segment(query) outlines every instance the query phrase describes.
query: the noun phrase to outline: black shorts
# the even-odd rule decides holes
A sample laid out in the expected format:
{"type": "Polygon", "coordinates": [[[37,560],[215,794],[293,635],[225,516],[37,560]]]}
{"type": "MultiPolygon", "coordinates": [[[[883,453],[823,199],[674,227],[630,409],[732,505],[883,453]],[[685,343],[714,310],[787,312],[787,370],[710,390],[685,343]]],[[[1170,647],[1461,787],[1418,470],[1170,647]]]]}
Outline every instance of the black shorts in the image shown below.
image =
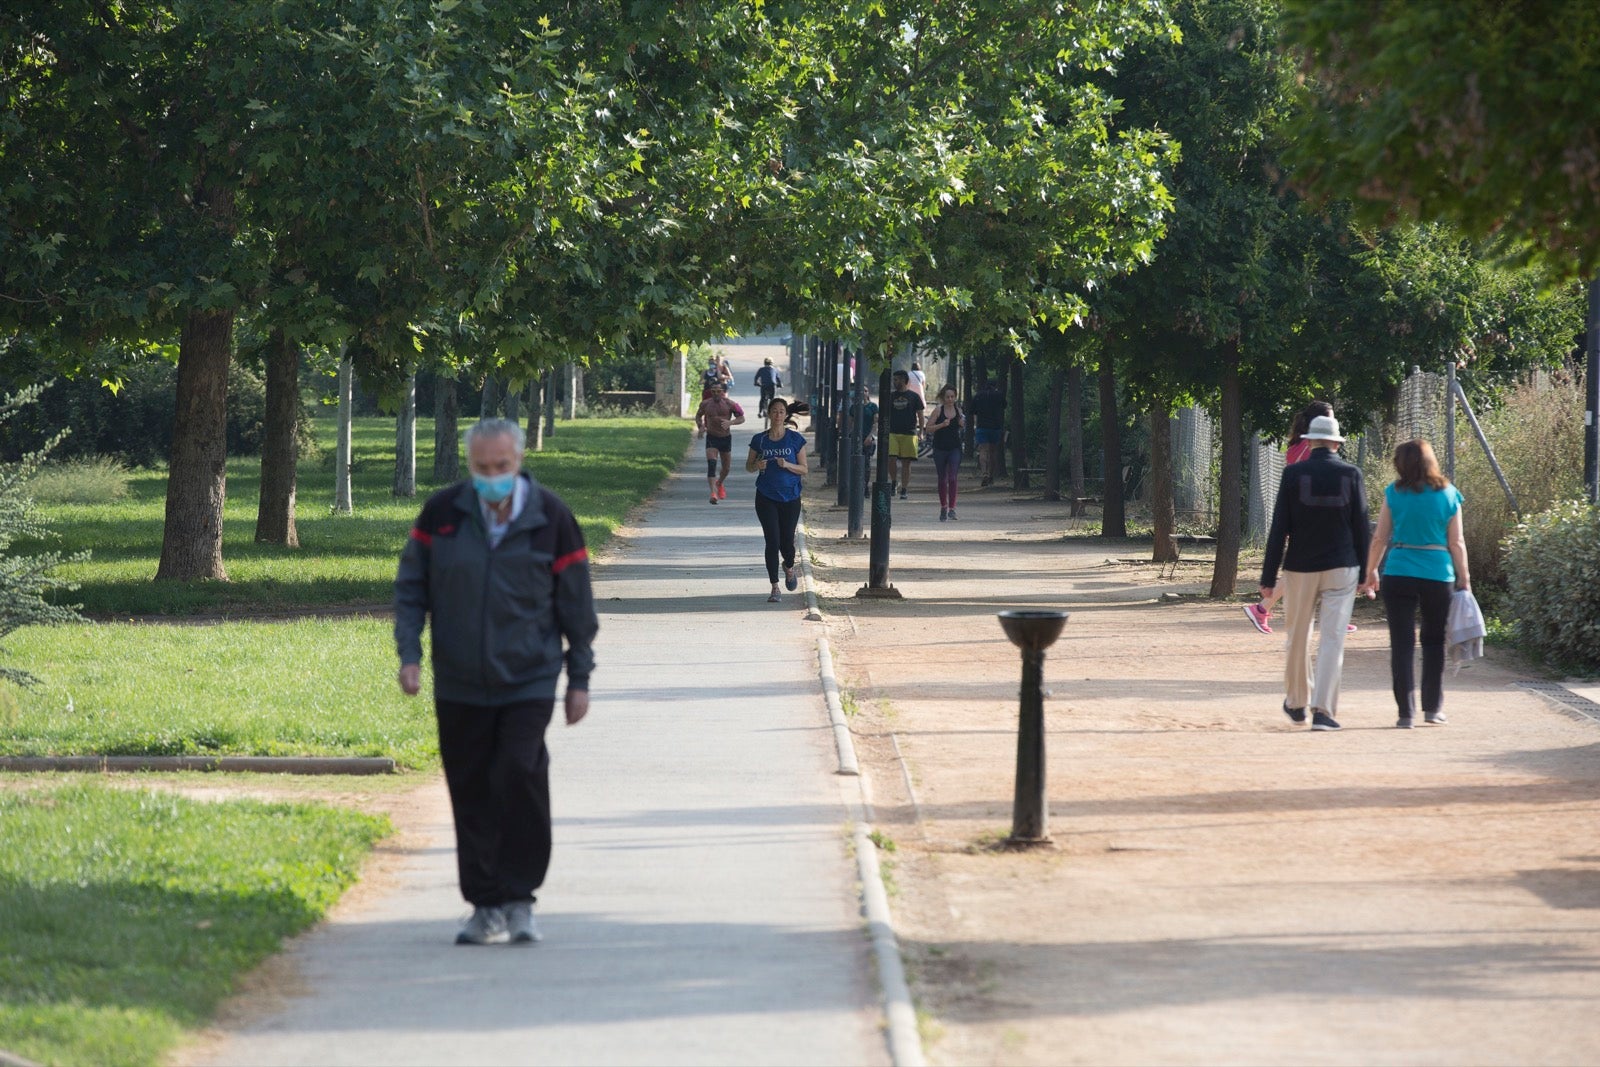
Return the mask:
{"type": "Polygon", "coordinates": [[[714,436],[708,434],[705,439],[707,450],[714,449],[721,453],[732,453],[732,435],[720,436],[714,436]]]}

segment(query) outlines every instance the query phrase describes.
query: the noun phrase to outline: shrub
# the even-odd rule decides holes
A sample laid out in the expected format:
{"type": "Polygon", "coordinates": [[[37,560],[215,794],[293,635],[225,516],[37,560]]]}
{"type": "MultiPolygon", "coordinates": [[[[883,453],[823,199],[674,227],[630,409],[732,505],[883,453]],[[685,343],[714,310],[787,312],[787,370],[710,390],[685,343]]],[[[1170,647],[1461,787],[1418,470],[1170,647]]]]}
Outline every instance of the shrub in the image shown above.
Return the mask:
{"type": "Polygon", "coordinates": [[[1580,501],[1562,503],[1519,524],[1506,542],[1505,570],[1508,580],[1508,606],[1514,618],[1520,642],[1531,652],[1559,665],[1592,670],[1600,668],[1600,565],[1600,508],[1580,501]]]}
{"type": "MultiPolygon", "coordinates": [[[[1480,422],[1524,515],[1533,515],[1581,493],[1584,404],[1580,382],[1574,374],[1559,372],[1526,381],[1507,393],[1500,407],[1480,413],[1480,422]]],[[[1473,584],[1493,593],[1506,585],[1501,545],[1518,521],[1470,428],[1462,418],[1457,428],[1457,464],[1455,482],[1465,498],[1464,529],[1473,584]]],[[[1432,442],[1442,452],[1443,442],[1432,442]]]]}
{"type": "MultiPolygon", "coordinates": [[[[39,449],[61,427],[71,426],[74,433],[60,444],[58,459],[111,455],[135,467],[163,467],[169,458],[176,412],[176,366],[163,361],[149,361],[129,368],[115,393],[94,376],[52,382],[40,393],[38,402],[21,411],[0,433],[0,457],[11,462],[39,449]]],[[[237,359],[230,366],[227,394],[227,448],[230,455],[258,455],[262,444],[266,386],[258,373],[237,359]]],[[[315,444],[309,428],[310,409],[303,406],[300,422],[301,456],[309,456],[315,444]]]]}
{"type": "MultiPolygon", "coordinates": [[[[10,546],[20,538],[36,539],[51,535],[48,524],[37,512],[28,485],[52,448],[66,436],[64,431],[51,437],[38,449],[14,463],[0,464],[0,640],[24,626],[83,621],[74,608],[50,603],[45,596],[58,590],[78,588],[51,573],[63,562],[82,562],[89,557],[85,551],[64,559],[57,551],[24,556],[10,554],[10,546]]],[[[5,423],[37,403],[42,389],[34,386],[6,397],[0,404],[0,423],[5,423]]],[[[38,680],[26,670],[0,665],[0,677],[20,685],[34,685],[38,680]]]]}
{"type": "MultiPolygon", "coordinates": [[[[587,367],[582,378],[586,397],[592,404],[602,391],[654,391],[657,356],[654,352],[634,350],[624,354],[607,356],[587,367]]],[[[701,356],[698,364],[689,362],[691,373],[696,374],[704,367],[710,351],[707,346],[707,354],[701,356]]]]}
{"type": "Polygon", "coordinates": [[[40,467],[27,483],[27,489],[36,502],[49,505],[97,503],[121,499],[127,496],[131,474],[127,467],[117,457],[99,455],[48,463],[40,467]]]}

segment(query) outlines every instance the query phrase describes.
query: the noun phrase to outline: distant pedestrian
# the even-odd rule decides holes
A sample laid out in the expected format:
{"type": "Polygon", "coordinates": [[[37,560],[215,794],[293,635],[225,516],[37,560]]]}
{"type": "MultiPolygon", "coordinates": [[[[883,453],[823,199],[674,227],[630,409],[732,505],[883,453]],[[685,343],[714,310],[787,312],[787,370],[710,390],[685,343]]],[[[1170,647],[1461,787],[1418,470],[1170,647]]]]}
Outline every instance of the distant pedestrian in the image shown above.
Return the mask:
{"type": "Polygon", "coordinates": [[[702,389],[701,400],[704,401],[710,397],[713,389],[721,387],[725,392],[728,383],[723,378],[722,361],[714,354],[710,359],[706,368],[702,371],[700,380],[702,389]]]}
{"type": "Polygon", "coordinates": [[[1398,445],[1392,459],[1397,479],[1387,487],[1368,555],[1367,574],[1361,590],[1369,595],[1381,590],[1389,626],[1391,679],[1398,712],[1397,728],[1413,727],[1413,675],[1417,614],[1421,617],[1422,672],[1420,682],[1422,709],[1426,723],[1443,725],[1442,688],[1447,623],[1455,590],[1470,590],[1470,578],[1464,538],[1462,496],[1441,471],[1430,443],[1418,438],[1398,445]]]}
{"type": "Polygon", "coordinates": [[[454,818],[460,891],[474,910],[456,937],[458,945],[541,939],[531,910],[548,868],[552,842],[546,734],[563,662],[567,671],[564,717],[570,726],[587,715],[597,621],[582,533],[569,507],[522,469],[525,434],[515,422],[487,418],[465,432],[471,479],[437,492],[425,502],[401,556],[396,580],[394,633],[400,661],[398,684],[407,696],[420,692],[421,636],[425,623],[431,634],[434,697],[440,752],[454,818]]]}
{"type": "Polygon", "coordinates": [[[923,399],[908,387],[909,375],[906,370],[893,371],[888,420],[890,462],[899,461],[898,493],[901,499],[906,499],[912,462],[917,459],[925,420],[925,405],[923,399]]]}
{"type": "Polygon", "coordinates": [[[795,572],[795,533],[801,509],[802,479],[808,472],[805,438],[794,427],[793,417],[809,412],[806,404],[777,397],[773,399],[765,410],[767,430],[751,439],[746,471],[756,472],[755,510],[764,535],[764,559],[771,587],[768,603],[780,602],[779,567],[781,560],[784,587],[793,592],[798,584],[795,572]]]}
{"type": "MultiPolygon", "coordinates": [[[[1303,439],[1311,419],[1320,416],[1333,416],[1334,412],[1330,404],[1324,401],[1313,401],[1296,415],[1293,421],[1285,455],[1285,467],[1300,462],[1309,457],[1312,445],[1303,439]]],[[[1263,598],[1259,604],[1242,606],[1246,616],[1259,632],[1268,635],[1272,633],[1271,620],[1272,611],[1279,597],[1275,595],[1269,598],[1263,598]]],[[[1356,627],[1352,625],[1347,628],[1347,632],[1354,632],[1356,627]]]]}
{"type": "Polygon", "coordinates": [[[914,360],[911,364],[908,373],[908,388],[926,403],[926,376],[920,366],[920,362],[914,360]]]}
{"type": "MultiPolygon", "coordinates": [[[[862,454],[866,464],[869,476],[863,479],[863,498],[871,499],[871,466],[876,452],[878,427],[878,405],[864,396],[861,407],[861,424],[859,428],[862,454]]],[[[854,431],[854,402],[841,404],[836,423],[841,441],[848,442],[850,433],[854,431]]],[[[848,450],[842,454],[848,456],[848,450]]]]}
{"type": "Polygon", "coordinates": [[[978,453],[981,486],[989,486],[996,475],[999,451],[1002,440],[1006,402],[1004,393],[996,382],[985,380],[970,403],[970,414],[973,420],[975,443],[978,453]]]}
{"type": "Polygon", "coordinates": [[[776,394],[777,390],[783,386],[781,376],[774,366],[772,358],[768,357],[763,360],[763,366],[756,371],[754,378],[754,385],[759,389],[759,398],[758,411],[764,412],[776,394]]]}
{"type": "Polygon", "coordinates": [[[965,417],[957,401],[957,389],[952,385],[946,385],[939,390],[938,401],[927,424],[932,440],[932,453],[936,472],[940,502],[940,521],[956,520],[956,504],[962,443],[961,438],[965,417]]]}
{"type": "Polygon", "coordinates": [[[707,398],[701,402],[695,417],[697,436],[704,436],[706,443],[706,457],[710,504],[715,505],[726,498],[725,480],[731,469],[732,427],[745,423],[745,416],[741,406],[727,397],[724,385],[719,381],[709,387],[707,398]]]}
{"type": "Polygon", "coordinates": [[[1285,468],[1274,508],[1259,590],[1264,599],[1277,591],[1281,564],[1289,648],[1286,666],[1284,712],[1293,722],[1304,723],[1310,707],[1313,730],[1338,730],[1337,711],[1346,634],[1357,586],[1363,581],[1371,535],[1360,468],[1338,457],[1337,448],[1343,441],[1336,418],[1321,415],[1311,421],[1303,439],[1313,444],[1308,459],[1285,468]],[[1321,614],[1314,678],[1310,634],[1319,600],[1321,614]]]}

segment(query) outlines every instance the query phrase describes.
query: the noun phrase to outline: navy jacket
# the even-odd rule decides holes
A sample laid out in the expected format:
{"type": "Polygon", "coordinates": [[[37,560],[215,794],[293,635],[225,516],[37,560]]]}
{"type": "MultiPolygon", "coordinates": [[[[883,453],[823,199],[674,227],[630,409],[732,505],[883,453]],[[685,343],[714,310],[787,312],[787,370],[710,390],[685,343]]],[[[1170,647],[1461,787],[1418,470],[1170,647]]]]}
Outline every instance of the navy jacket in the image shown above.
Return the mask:
{"type": "Polygon", "coordinates": [[[585,546],[579,526],[567,505],[523,472],[530,485],[525,506],[493,550],[477,496],[469,481],[438,491],[425,502],[401,557],[396,582],[394,634],[401,664],[421,663],[421,635],[425,620],[430,621],[434,695],[439,700],[493,706],[554,697],[564,658],[570,689],[587,689],[594,664],[592,644],[598,629],[585,546]]]}
{"type": "Polygon", "coordinates": [[[1279,569],[1298,572],[1314,572],[1352,566],[1359,568],[1359,580],[1364,580],[1371,531],[1361,470],[1327,448],[1314,448],[1307,459],[1284,468],[1272,517],[1260,585],[1267,587],[1276,586],[1279,569]]]}

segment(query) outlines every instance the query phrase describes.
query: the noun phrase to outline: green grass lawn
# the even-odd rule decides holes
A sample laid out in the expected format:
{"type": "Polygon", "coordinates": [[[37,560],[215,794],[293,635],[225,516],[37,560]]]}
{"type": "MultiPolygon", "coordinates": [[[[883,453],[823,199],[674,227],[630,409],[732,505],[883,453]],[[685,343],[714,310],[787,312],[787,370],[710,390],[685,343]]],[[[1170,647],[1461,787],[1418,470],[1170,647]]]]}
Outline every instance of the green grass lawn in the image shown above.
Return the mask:
{"type": "Polygon", "coordinates": [[[145,1065],[159,1063],[188,1030],[205,1025],[238,976],[277,950],[282,940],[315,922],[355,879],[364,855],[388,830],[387,819],[323,805],[244,801],[198,802],[168,793],[117,789],[91,783],[51,784],[0,794],[0,1049],[45,1064],[145,1065]]]}
{"type": "MultiPolygon", "coordinates": [[[[393,497],[394,423],[390,418],[357,419],[352,435],[354,515],[333,515],[332,421],[319,418],[316,429],[326,457],[300,464],[297,501],[298,550],[254,542],[259,486],[259,460],[251,456],[228,461],[223,553],[228,582],[154,583],[161,545],[166,483],[165,471],[136,471],[126,499],[104,504],[62,504],[45,509],[60,536],[46,546],[68,553],[87,548],[93,555],[88,563],[63,567],[59,573],[82,586],[59,599],[82,604],[85,613],[101,617],[283,610],[296,607],[388,603],[395,567],[409,527],[431,486],[433,429],[431,420],[418,420],[418,498],[393,497]]],[[[654,490],[682,457],[691,429],[685,421],[667,418],[615,418],[562,422],[543,453],[528,453],[529,470],[571,506],[592,549],[602,547],[620,525],[627,511],[654,490]]],[[[37,552],[40,544],[18,542],[15,553],[37,552]]]]}
{"type": "MultiPolygon", "coordinates": [[[[255,545],[253,539],[258,468],[254,460],[230,463],[225,554],[232,582],[191,585],[151,582],[159,554],[164,476],[139,472],[127,500],[105,505],[61,505],[50,509],[66,549],[90,548],[95,558],[71,571],[84,586],[75,596],[106,620],[90,626],[24,628],[6,639],[2,662],[33,672],[44,684],[30,691],[0,686],[0,755],[220,754],[239,755],[387,755],[410,768],[432,768],[438,757],[429,699],[404,699],[396,685],[391,622],[379,619],[304,619],[296,621],[225,621],[210,625],[115,622],[117,617],[206,612],[235,616],[320,605],[389,604],[397,557],[421,501],[392,499],[393,422],[372,418],[358,425],[355,516],[331,517],[332,473],[314,462],[301,469],[299,550],[255,545]]],[[[601,545],[679,462],[691,431],[680,419],[579,420],[561,424],[553,448],[528,458],[534,473],[572,505],[591,545],[601,545]]],[[[431,471],[431,426],[419,427],[419,469],[431,471]]]]}
{"type": "Polygon", "coordinates": [[[289,622],[228,623],[211,625],[119,624],[23,629],[8,639],[9,662],[21,664],[44,680],[38,688],[0,690],[0,755],[317,755],[390,756],[408,768],[432,767],[438,759],[431,699],[404,697],[396,684],[391,622],[382,619],[300,620],[289,622]]]}

